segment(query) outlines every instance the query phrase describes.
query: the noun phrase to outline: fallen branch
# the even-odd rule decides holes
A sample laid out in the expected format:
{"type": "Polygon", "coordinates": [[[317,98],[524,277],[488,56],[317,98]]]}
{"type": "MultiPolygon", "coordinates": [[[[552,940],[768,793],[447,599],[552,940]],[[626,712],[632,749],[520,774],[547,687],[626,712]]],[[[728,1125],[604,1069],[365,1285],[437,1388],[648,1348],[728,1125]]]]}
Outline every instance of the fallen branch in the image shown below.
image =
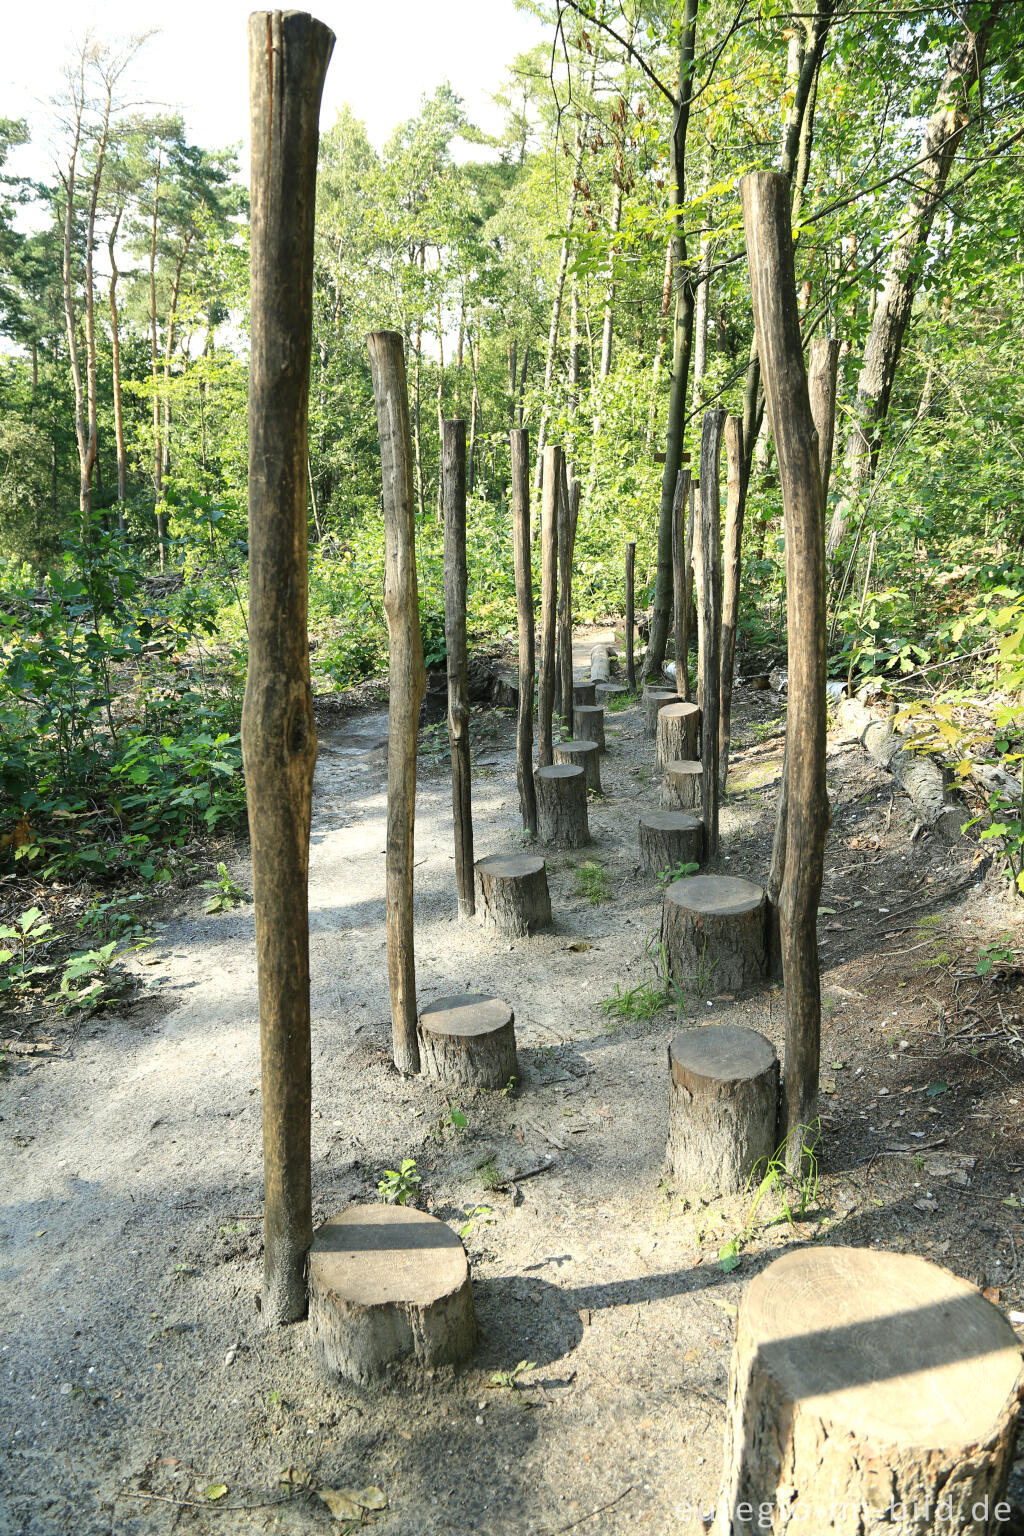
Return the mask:
{"type": "Polygon", "coordinates": [[[921,825],[952,842],[958,837],[962,811],[952,802],[940,765],[925,753],[907,751],[902,734],[896,731],[891,718],[878,718],[855,698],[841,701],[838,713],[840,725],[865,748],[874,761],[891,773],[911,801],[921,825]]]}

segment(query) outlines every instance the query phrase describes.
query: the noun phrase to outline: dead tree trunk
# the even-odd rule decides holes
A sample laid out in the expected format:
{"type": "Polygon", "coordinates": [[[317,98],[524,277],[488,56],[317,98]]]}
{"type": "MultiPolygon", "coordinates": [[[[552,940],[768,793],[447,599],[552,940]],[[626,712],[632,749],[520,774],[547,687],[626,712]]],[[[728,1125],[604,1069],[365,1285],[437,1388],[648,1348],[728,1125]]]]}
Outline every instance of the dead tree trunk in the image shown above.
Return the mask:
{"type": "Polygon", "coordinates": [[[829,813],[825,778],[826,682],[824,520],[817,438],[807,390],[796,299],[788,180],[779,173],[757,173],[743,178],[741,190],[757,344],[763,367],[767,409],[776,447],[786,520],[786,554],[789,711],[787,734],[788,780],[787,850],[780,900],[780,927],[786,1010],[786,1039],[782,1124],[790,1169],[800,1170],[806,1129],[816,1121],[820,1039],[820,985],[817,946],[817,914],[829,813]]]}
{"type": "Polygon", "coordinates": [[[466,534],[466,425],[463,419],[443,420],[442,481],[444,512],[444,547],[443,558],[448,690],[448,724],[451,754],[456,877],[459,917],[472,917],[475,910],[475,899],[469,722],[469,693],[466,617],[467,585],[466,534]]]}
{"type": "Polygon", "coordinates": [[[817,434],[823,506],[827,500],[833,451],[836,405],[837,376],[840,344],[837,338],[815,338],[810,343],[808,355],[808,387],[811,411],[817,434]]]}
{"type": "Polygon", "coordinates": [[[533,704],[535,661],[535,616],[531,559],[529,463],[529,433],[520,427],[510,433],[514,553],[519,641],[519,688],[517,742],[517,780],[524,831],[533,836],[537,834],[537,807],[533,771],[533,704]]]}
{"type": "Polygon", "coordinates": [[[706,412],[701,442],[700,473],[701,516],[699,536],[696,540],[700,683],[699,701],[702,711],[702,812],[705,828],[705,854],[710,863],[717,859],[719,839],[719,721],[721,670],[721,531],[719,463],[725,412],[721,408],[706,412]]]}
{"type": "Polygon", "coordinates": [[[563,451],[558,520],[558,555],[559,583],[557,605],[558,633],[558,662],[560,711],[565,728],[572,734],[573,730],[572,595],[572,567],[580,488],[577,480],[567,478],[563,451]]]}
{"type": "Polygon", "coordinates": [[[563,453],[559,446],[545,448],[543,464],[542,526],[541,654],[538,684],[538,762],[540,767],[551,766],[553,759],[553,718],[556,661],[556,599],[558,548],[558,503],[563,453]]]}
{"type": "Polygon", "coordinates": [[[416,493],[403,339],[399,332],[371,332],[368,341],[381,451],[385,532],[385,611],[389,633],[389,706],[386,883],[386,928],[394,1062],[400,1073],[419,1073],[413,920],[414,828],[418,723],[425,682],[415,557],[416,493]]]}
{"type": "Polygon", "coordinates": [[[673,609],[676,676],[676,688],[685,701],[689,699],[688,657],[688,618],[686,602],[686,567],[687,553],[686,528],[689,499],[690,471],[684,464],[678,473],[673,501],[672,518],[673,609]]]}
{"type": "Polygon", "coordinates": [[[334,39],[329,29],[303,13],[254,13],[248,21],[251,118],[251,341],[249,387],[249,654],[242,731],[252,855],[259,997],[265,1198],[263,1316],[270,1324],[298,1320],[307,1310],[305,1263],[312,1236],[310,1140],[311,1078],[307,875],[313,775],[317,748],[311,700],[307,627],[307,528],[305,475],[309,371],[312,336],[313,235],[320,98],[334,39]]]}
{"type": "Polygon", "coordinates": [[[635,541],[628,541],[626,545],[625,568],[625,615],[626,673],[627,687],[635,692],[636,686],[635,658],[634,651],[635,625],[635,561],[636,545],[635,541]]]}
{"type": "Polygon", "coordinates": [[[731,736],[731,708],[734,676],[741,568],[741,554],[746,482],[743,472],[743,442],[741,417],[729,416],[726,421],[725,434],[727,462],[727,501],[724,544],[721,638],[721,668],[719,750],[719,778],[721,793],[725,792],[731,736]]]}

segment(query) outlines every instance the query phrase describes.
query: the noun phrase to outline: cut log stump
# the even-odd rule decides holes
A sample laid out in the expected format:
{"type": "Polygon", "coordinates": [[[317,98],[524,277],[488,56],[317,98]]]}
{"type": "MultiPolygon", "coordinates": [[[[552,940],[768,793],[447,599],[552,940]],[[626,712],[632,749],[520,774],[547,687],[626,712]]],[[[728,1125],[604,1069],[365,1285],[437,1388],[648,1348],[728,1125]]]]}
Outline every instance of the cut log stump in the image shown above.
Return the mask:
{"type": "Polygon", "coordinates": [[[743,1192],[758,1162],[769,1160],[775,1151],[779,1092],[779,1064],[774,1046],[762,1035],[741,1025],[704,1025],[680,1031],[669,1045],[669,1126],[667,1161],[679,1187],[686,1192],[714,1197],[743,1192]]]}
{"type": "Polygon", "coordinates": [[[574,707],[594,705],[596,701],[595,696],[596,683],[590,682],[586,683],[575,683],[573,687],[573,699],[574,707]]]}
{"type": "Polygon", "coordinates": [[[656,734],[657,767],[663,770],[668,764],[680,761],[694,760],[700,757],[701,709],[694,703],[680,702],[666,705],[658,712],[656,734]]]}
{"type": "Polygon", "coordinates": [[[552,915],[545,860],[537,855],[524,854],[507,856],[492,856],[477,861],[475,866],[476,902],[478,916],[485,927],[491,927],[506,935],[520,937],[550,926],[552,915]]]}
{"type": "Polygon", "coordinates": [[[597,705],[575,705],[574,710],[574,729],[576,738],[583,741],[591,741],[596,743],[603,754],[607,749],[604,731],[604,707],[597,705]]]}
{"type": "Polygon", "coordinates": [[[768,965],[767,930],[767,902],[763,888],[742,878],[717,875],[700,875],[671,883],[664,893],[661,936],[666,948],[670,974],[680,985],[696,984],[701,991],[737,992],[765,981],[768,965]]]}
{"type": "Polygon", "coordinates": [[[644,693],[643,697],[645,712],[645,734],[653,739],[656,735],[659,710],[666,705],[683,702],[681,695],[674,690],[663,688],[647,688],[644,693]]]}
{"type": "Polygon", "coordinates": [[[585,773],[587,789],[599,794],[603,793],[600,774],[600,747],[597,741],[574,738],[554,745],[554,763],[558,764],[583,767],[585,773]]]}
{"type": "Polygon", "coordinates": [[[513,1010],[502,999],[479,994],[462,994],[438,999],[423,1010],[418,1021],[422,1066],[427,1076],[449,1087],[505,1088],[518,1074],[513,1010]]]}
{"type": "Polygon", "coordinates": [[[687,811],[649,810],[642,813],[639,820],[639,846],[641,869],[648,874],[657,875],[680,864],[699,863],[703,852],[703,824],[699,816],[687,811]]]}
{"type": "Polygon", "coordinates": [[[315,1233],[309,1256],[309,1325],[315,1349],[328,1372],[359,1383],[367,1384],[401,1361],[422,1368],[457,1364],[469,1358],[477,1346],[477,1332],[468,1262],[459,1236],[437,1218],[404,1205],[351,1205],[345,1212],[324,1222],[315,1233]]]}
{"type": "Polygon", "coordinates": [[[668,809],[699,809],[701,802],[702,764],[697,759],[671,761],[665,764],[663,770],[661,797],[662,807],[668,809]]]}
{"type": "Polygon", "coordinates": [[[1023,1383],[1019,1343],[1006,1320],[971,1284],[918,1256],[838,1246],[801,1248],[778,1259],[752,1280],[740,1304],[731,1369],[723,1486],[713,1530],[716,1536],[751,1536],[755,1532],[827,1531],[841,1536],[884,1531],[887,1536],[994,1536],[1009,1509],[996,1516],[1011,1468],[1023,1383]]]}
{"type": "Polygon", "coordinates": [[[628,692],[625,685],[606,682],[596,684],[595,691],[595,703],[607,707],[609,701],[628,692]]]}
{"type": "Polygon", "coordinates": [[[538,807],[538,835],[541,842],[549,846],[566,849],[582,847],[590,842],[587,807],[587,790],[585,770],[581,767],[557,764],[536,769],[535,782],[538,807]]]}
{"type": "Polygon", "coordinates": [[[617,668],[617,658],[612,648],[604,643],[592,647],[590,662],[590,678],[593,683],[607,682],[617,668]]]}

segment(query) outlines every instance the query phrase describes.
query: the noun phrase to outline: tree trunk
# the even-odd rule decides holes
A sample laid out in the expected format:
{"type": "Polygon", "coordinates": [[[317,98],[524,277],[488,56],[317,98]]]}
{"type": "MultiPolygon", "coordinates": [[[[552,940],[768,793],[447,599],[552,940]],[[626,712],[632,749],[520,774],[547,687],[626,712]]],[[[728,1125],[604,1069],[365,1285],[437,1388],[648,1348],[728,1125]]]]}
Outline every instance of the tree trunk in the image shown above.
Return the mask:
{"type": "Polygon", "coordinates": [[[673,601],[676,679],[676,687],[684,700],[689,700],[688,651],[689,647],[686,567],[690,552],[686,538],[691,474],[687,466],[683,464],[678,473],[673,501],[672,524],[673,601]]]}
{"type": "Polygon", "coordinates": [[[651,393],[649,406],[646,445],[648,452],[653,446],[657,413],[657,397],[662,359],[667,341],[668,320],[672,297],[672,239],[667,242],[661,309],[661,322],[653,358],[651,380],[651,393]]]}
{"type": "Polygon", "coordinates": [[[529,462],[529,433],[524,429],[515,429],[511,434],[512,511],[519,653],[519,686],[517,740],[517,780],[524,831],[534,837],[537,833],[537,807],[533,773],[533,704],[535,661],[535,614],[531,560],[529,462]]]}
{"type": "Polygon", "coordinates": [[[726,788],[731,737],[731,709],[734,677],[741,569],[742,538],[745,506],[745,484],[743,474],[742,420],[731,415],[726,421],[725,433],[727,462],[727,501],[724,546],[721,637],[721,670],[719,748],[719,781],[722,794],[726,788]]]}
{"type": "Polygon", "coordinates": [[[625,557],[625,614],[626,674],[627,686],[631,691],[637,687],[634,649],[635,629],[635,561],[636,545],[635,541],[627,541],[625,557]]]}
{"type": "Polygon", "coordinates": [[[328,28],[300,13],[256,13],[249,18],[249,73],[251,108],[251,328],[249,388],[249,662],[241,725],[252,853],[260,1023],[265,1198],[263,1316],[269,1323],[293,1322],[307,1313],[305,1266],[312,1235],[310,1140],[311,1063],[308,937],[308,857],[313,773],[317,747],[311,700],[307,627],[306,462],[309,369],[312,340],[313,235],[320,97],[334,38],[328,28]]]}
{"type": "Polygon", "coordinates": [[[448,690],[448,721],[452,774],[456,877],[459,917],[471,917],[475,910],[469,714],[469,691],[466,620],[467,577],[466,540],[466,423],[461,419],[442,421],[442,484],[444,507],[444,546],[443,557],[448,690]]]}
{"type": "Polygon", "coordinates": [[[72,90],[72,115],[73,137],[67,172],[62,175],[65,197],[62,274],[64,308],[75,403],[75,428],[80,470],[80,509],[84,518],[89,510],[89,482],[84,471],[88,453],[85,396],[80,359],[77,321],[75,316],[72,280],[72,248],[74,233],[75,207],[78,161],[85,107],[85,49],[80,52],[78,79],[72,90]]]}
{"type": "Polygon", "coordinates": [[[368,342],[381,451],[385,532],[385,578],[384,603],[390,642],[389,675],[388,796],[386,852],[386,926],[394,1060],[399,1072],[413,1074],[420,1072],[416,1009],[413,901],[416,768],[419,712],[425,685],[415,554],[415,484],[403,339],[399,332],[371,332],[368,342]]]}
{"type": "Polygon", "coordinates": [[[116,291],[119,274],[116,262],[116,240],[124,209],[118,207],[108,238],[108,253],[111,272],[108,292],[111,321],[112,368],[112,385],[117,471],[117,490],[119,530],[123,534],[125,530],[125,507],[127,496],[127,465],[123,414],[120,351],[119,316],[116,291]]]}
{"type": "Polygon", "coordinates": [[[540,767],[549,767],[553,761],[553,718],[556,665],[556,599],[558,552],[558,507],[563,456],[561,447],[546,448],[544,455],[542,522],[541,652],[538,683],[538,762],[540,767]]]}
{"type": "Polygon", "coordinates": [[[837,338],[815,338],[810,343],[808,355],[808,387],[811,411],[817,433],[823,505],[827,503],[832,460],[835,422],[837,376],[840,344],[837,338]]]}
{"type": "Polygon", "coordinates": [[[820,1026],[820,989],[817,944],[817,914],[829,811],[825,778],[826,699],[825,580],[823,509],[817,437],[809,401],[796,302],[789,185],[782,174],[762,173],[746,176],[740,184],[758,350],[765,363],[766,404],[777,453],[785,514],[789,704],[787,730],[788,810],[787,854],[780,898],[780,928],[786,1008],[786,1044],[782,1126],[789,1168],[801,1171],[807,1131],[817,1120],[820,1026]]]}
{"type": "Polygon", "coordinates": [[[698,701],[702,710],[702,812],[705,828],[705,855],[709,862],[717,860],[719,839],[719,743],[721,672],[721,618],[722,612],[721,525],[719,464],[725,411],[717,408],[706,412],[702,435],[700,461],[700,487],[701,509],[700,534],[697,540],[696,577],[698,604],[700,687],[698,701]]]}
{"type": "Polygon", "coordinates": [[[565,475],[565,461],[563,456],[562,491],[559,500],[558,557],[559,572],[558,611],[559,692],[561,714],[565,728],[571,733],[573,729],[573,641],[572,618],[572,569],[580,493],[579,482],[573,479],[567,481],[565,475]]]}

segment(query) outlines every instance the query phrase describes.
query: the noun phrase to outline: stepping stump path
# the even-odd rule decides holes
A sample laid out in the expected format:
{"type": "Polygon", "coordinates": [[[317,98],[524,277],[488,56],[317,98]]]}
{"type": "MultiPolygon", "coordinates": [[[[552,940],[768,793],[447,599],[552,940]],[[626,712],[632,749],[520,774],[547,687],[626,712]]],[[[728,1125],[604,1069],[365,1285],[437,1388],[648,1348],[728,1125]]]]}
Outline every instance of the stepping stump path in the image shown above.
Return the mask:
{"type": "Polygon", "coordinates": [[[556,764],[538,768],[534,774],[538,813],[538,837],[541,842],[552,847],[567,849],[582,847],[591,842],[588,819],[586,774],[582,767],[556,764]]]}
{"type": "Polygon", "coordinates": [[[1011,1470],[1023,1383],[1019,1342],[1005,1318],[966,1281],[918,1256],[848,1247],[816,1246],[790,1251],[752,1279],[740,1302],[731,1368],[723,1482],[713,1536],[752,1536],[760,1505],[766,1532],[829,1531],[838,1536],[884,1531],[887,1536],[993,1536],[1002,1526],[996,1515],[1011,1470]]]}
{"type": "Polygon", "coordinates": [[[592,683],[607,682],[617,666],[617,659],[612,648],[606,644],[600,644],[592,647],[590,662],[590,678],[592,683]]]}
{"type": "Polygon", "coordinates": [[[642,813],[639,820],[639,847],[641,868],[645,873],[657,875],[680,864],[699,863],[703,853],[703,824],[700,817],[688,811],[649,810],[642,813]]]}
{"type": "Polygon", "coordinates": [[[629,692],[624,685],[606,682],[596,684],[595,691],[595,702],[606,707],[609,700],[629,692]]]}
{"type": "Polygon", "coordinates": [[[555,765],[579,766],[584,769],[587,789],[599,794],[603,793],[600,774],[600,746],[596,741],[575,739],[555,744],[553,753],[555,765]]]}
{"type": "Polygon", "coordinates": [[[607,751],[604,730],[604,707],[596,705],[575,705],[574,710],[574,728],[576,739],[595,742],[602,753],[607,751]]]}
{"type": "Polygon", "coordinates": [[[492,856],[476,861],[475,878],[477,914],[484,927],[491,927],[508,936],[521,937],[551,925],[552,915],[545,860],[535,855],[492,856]]]}
{"type": "Polygon", "coordinates": [[[643,697],[645,712],[645,734],[653,739],[656,735],[659,710],[666,705],[684,702],[681,695],[674,690],[663,688],[646,688],[643,697]]]}
{"type": "Polygon", "coordinates": [[[573,687],[573,702],[575,707],[584,706],[591,706],[595,704],[595,683],[589,682],[587,683],[575,683],[573,687]]]}
{"type": "Polygon", "coordinates": [[[425,1075],[449,1087],[472,1087],[503,1090],[518,1074],[513,1009],[501,999],[479,994],[462,994],[438,999],[420,1012],[418,1023],[422,1067],[425,1075]]]}
{"type": "Polygon", "coordinates": [[[696,704],[684,702],[664,705],[658,712],[656,732],[657,767],[662,770],[670,763],[697,759],[700,755],[701,710],[696,704]]]}
{"type": "Polygon", "coordinates": [[[389,1367],[403,1361],[424,1368],[458,1364],[471,1356],[477,1346],[477,1332],[468,1262],[459,1236],[437,1218],[406,1205],[351,1205],[345,1212],[326,1221],[315,1233],[309,1256],[309,1326],[315,1349],[327,1371],[363,1385],[383,1375],[389,1367]]]}
{"type": "Polygon", "coordinates": [[[663,770],[661,802],[663,808],[692,810],[700,807],[702,794],[702,763],[696,760],[683,760],[666,763],[663,770]]]}
{"type": "Polygon", "coordinates": [[[680,984],[698,982],[702,991],[737,992],[764,982],[768,972],[767,918],[768,905],[763,888],[742,878],[718,875],[699,875],[669,884],[664,894],[661,935],[665,944],[670,975],[680,984]]]}
{"type": "Polygon", "coordinates": [[[681,1191],[714,1197],[743,1192],[757,1163],[771,1158],[776,1149],[779,1085],[779,1064],[774,1046],[761,1034],[742,1026],[723,1024],[683,1029],[671,1042],[668,1055],[670,1076],[667,1160],[681,1191]]]}

